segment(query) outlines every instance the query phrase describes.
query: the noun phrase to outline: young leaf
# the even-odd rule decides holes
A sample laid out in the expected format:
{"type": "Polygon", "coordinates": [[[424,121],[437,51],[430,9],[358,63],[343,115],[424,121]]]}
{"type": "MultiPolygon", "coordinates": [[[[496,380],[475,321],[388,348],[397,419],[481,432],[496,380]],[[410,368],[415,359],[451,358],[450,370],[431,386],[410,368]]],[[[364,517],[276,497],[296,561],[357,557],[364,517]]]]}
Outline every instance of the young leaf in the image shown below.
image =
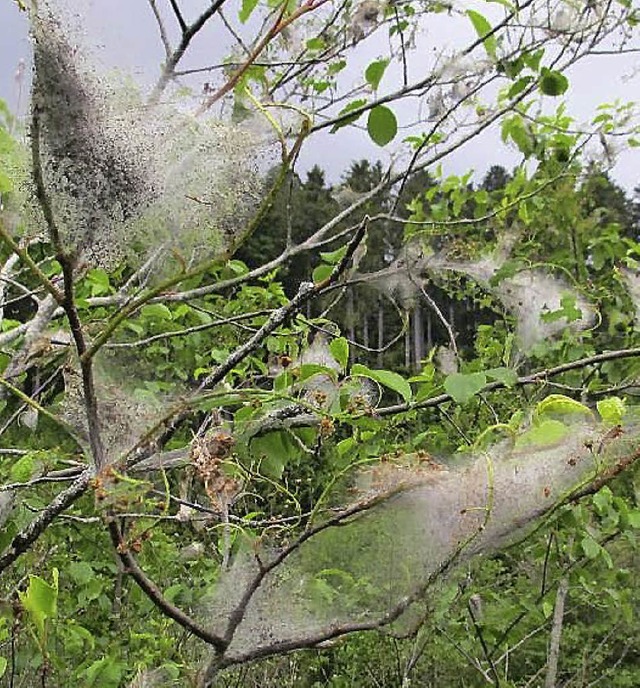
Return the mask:
{"type": "Polygon", "coordinates": [[[393,112],[385,106],[379,105],[372,109],[369,114],[367,125],[368,132],[372,140],[379,146],[384,146],[394,139],[397,133],[398,127],[396,118],[393,112]]]}
{"type": "Polygon", "coordinates": [[[333,266],[324,264],[318,266],[313,270],[312,277],[314,283],[319,284],[328,278],[331,274],[333,270],[333,266]]]}
{"type": "Polygon", "coordinates": [[[348,362],[349,352],[349,345],[347,340],[343,337],[339,337],[332,340],[329,346],[330,351],[332,355],[344,371],[348,362]]]}
{"type": "Polygon", "coordinates": [[[591,416],[592,412],[587,406],[567,396],[559,394],[550,394],[536,406],[536,415],[539,416],[554,414],[564,415],[571,414],[575,414],[591,416]]]}
{"type": "Polygon", "coordinates": [[[470,400],[476,394],[483,389],[486,384],[487,380],[485,373],[473,373],[469,374],[453,373],[446,378],[444,384],[445,391],[458,403],[463,404],[470,400]]]}
{"type": "Polygon", "coordinates": [[[542,447],[552,445],[564,439],[570,431],[569,427],[560,421],[555,419],[548,419],[534,426],[524,433],[516,440],[515,447],[520,448],[530,446],[538,446],[542,447]]]}
{"type": "Polygon", "coordinates": [[[377,60],[369,64],[365,72],[365,79],[374,91],[377,90],[379,84],[389,63],[389,59],[380,59],[382,60],[377,60]]]}
{"type": "Polygon", "coordinates": [[[325,41],[320,37],[314,37],[306,41],[306,48],[311,51],[317,51],[322,50],[325,46],[325,41]]]}
{"type": "Polygon", "coordinates": [[[467,10],[467,13],[479,37],[483,40],[483,44],[487,53],[492,59],[496,59],[497,41],[494,35],[489,35],[493,29],[486,18],[481,14],[473,10],[467,10]]]}
{"type": "MultiPolygon", "coordinates": [[[[334,133],[341,128],[357,121],[362,114],[362,112],[358,112],[350,116],[345,117],[332,126],[331,133],[334,133]]],[[[351,112],[359,109],[366,105],[367,101],[366,99],[357,99],[348,104],[340,111],[339,116],[346,115],[351,112]]]]}
{"type": "Polygon", "coordinates": [[[369,378],[394,391],[401,395],[405,402],[409,402],[412,396],[412,391],[408,382],[401,376],[394,372],[386,370],[373,370],[361,364],[355,364],[351,371],[352,375],[358,375],[369,378]]]}
{"type": "Polygon", "coordinates": [[[328,252],[320,252],[320,255],[323,261],[332,265],[338,264],[345,254],[347,250],[347,246],[346,245],[339,248],[334,251],[328,252]]]}
{"type": "Polygon", "coordinates": [[[242,5],[239,11],[238,16],[241,23],[246,23],[249,18],[258,4],[258,0],[242,0],[242,5]]]}
{"type": "Polygon", "coordinates": [[[59,570],[55,568],[53,570],[53,581],[51,585],[38,576],[32,575],[29,576],[29,584],[25,592],[19,592],[20,600],[25,609],[29,612],[39,632],[40,638],[44,638],[44,625],[47,618],[54,618],[57,614],[58,582],[59,570]]]}
{"type": "Polygon", "coordinates": [[[600,400],[596,404],[598,412],[603,422],[607,425],[615,426],[620,424],[626,412],[626,408],[624,400],[617,397],[610,397],[600,400]]]}

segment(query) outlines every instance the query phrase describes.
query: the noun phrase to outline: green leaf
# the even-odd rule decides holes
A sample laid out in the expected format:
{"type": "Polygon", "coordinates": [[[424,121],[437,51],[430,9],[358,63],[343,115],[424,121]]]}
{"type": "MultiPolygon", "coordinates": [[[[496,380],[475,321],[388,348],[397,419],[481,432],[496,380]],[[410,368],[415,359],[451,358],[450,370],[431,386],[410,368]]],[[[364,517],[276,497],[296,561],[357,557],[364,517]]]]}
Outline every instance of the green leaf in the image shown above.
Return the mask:
{"type": "Polygon", "coordinates": [[[394,139],[397,133],[398,127],[396,118],[393,112],[387,107],[379,104],[370,111],[367,124],[367,130],[372,140],[379,146],[384,146],[394,139]]]}
{"type": "Polygon", "coordinates": [[[555,322],[564,318],[570,323],[581,318],[583,314],[581,310],[576,307],[576,299],[575,295],[567,293],[562,296],[560,302],[561,308],[557,310],[544,313],[542,313],[540,317],[541,321],[546,323],[555,322]]]}
{"type": "Polygon", "coordinates": [[[29,584],[25,592],[19,592],[19,596],[22,604],[28,612],[33,620],[39,632],[40,639],[44,640],[45,621],[50,618],[54,618],[57,614],[58,581],[59,575],[58,568],[54,568],[52,573],[53,583],[49,584],[43,579],[38,576],[32,575],[29,576],[29,584]]]}
{"type": "Polygon", "coordinates": [[[27,453],[18,459],[11,468],[10,473],[10,478],[12,482],[26,482],[31,479],[34,473],[35,467],[36,454],[32,453],[27,453]]]}
{"type": "Polygon", "coordinates": [[[317,51],[322,50],[325,46],[324,40],[320,37],[314,37],[306,41],[306,48],[311,51],[317,51]]]}
{"type": "Polygon", "coordinates": [[[349,345],[347,340],[343,337],[340,337],[333,339],[329,345],[329,350],[336,361],[340,366],[343,371],[346,368],[349,356],[349,345]]]}
{"type": "Polygon", "coordinates": [[[312,277],[314,283],[319,284],[323,282],[328,279],[331,274],[333,270],[333,266],[324,264],[320,265],[313,270],[312,277]]]}
{"type": "Polygon", "coordinates": [[[592,499],[593,503],[597,507],[599,514],[605,514],[611,505],[613,496],[609,486],[605,486],[595,494],[592,499]]]}
{"type": "Polygon", "coordinates": [[[521,57],[525,64],[533,71],[537,72],[539,69],[541,60],[544,55],[545,49],[541,48],[534,52],[524,52],[521,57]]]}
{"type": "Polygon", "coordinates": [[[67,568],[66,572],[76,583],[84,585],[90,581],[95,576],[95,572],[88,562],[81,561],[72,562],[67,568]]]}
{"type": "Polygon", "coordinates": [[[487,19],[481,14],[473,10],[467,10],[467,14],[471,21],[478,35],[483,41],[484,47],[487,53],[491,58],[496,59],[497,41],[495,35],[489,35],[493,29],[487,19]]]}
{"type": "Polygon", "coordinates": [[[120,684],[123,672],[123,666],[112,657],[105,657],[92,663],[85,672],[86,679],[83,683],[83,688],[117,688],[120,684]]]}
{"type": "Polygon", "coordinates": [[[412,397],[412,391],[408,382],[401,376],[397,373],[386,370],[373,370],[361,364],[355,364],[351,370],[351,374],[355,376],[360,376],[367,377],[392,390],[401,395],[405,402],[409,402],[412,397]]]}
{"type": "Polygon", "coordinates": [[[333,251],[329,252],[320,252],[320,256],[324,262],[329,264],[334,265],[338,264],[345,255],[347,250],[347,246],[345,245],[333,251]]]}
{"type": "Polygon", "coordinates": [[[548,419],[534,426],[518,437],[515,444],[516,448],[520,448],[530,446],[537,446],[542,447],[552,445],[560,441],[566,437],[570,431],[569,427],[560,421],[555,419],[548,419]]]}
{"type": "Polygon", "coordinates": [[[288,460],[298,455],[300,450],[297,445],[294,445],[288,434],[283,431],[275,431],[260,436],[253,439],[251,443],[251,452],[261,460],[260,465],[260,472],[268,477],[277,480],[281,479],[285,467],[288,460]]]}
{"type": "Polygon", "coordinates": [[[545,599],[542,603],[542,612],[545,619],[549,619],[551,616],[553,612],[553,605],[550,601],[545,599]]]}
{"type": "Polygon", "coordinates": [[[450,375],[445,379],[444,386],[445,390],[457,403],[464,404],[470,400],[475,395],[485,387],[487,380],[486,374],[478,372],[469,374],[455,373],[450,375]]]}
{"type": "Polygon", "coordinates": [[[148,318],[152,318],[164,320],[173,318],[170,309],[166,305],[159,303],[149,304],[142,307],[141,312],[140,310],[142,316],[148,318]]]}
{"type": "Polygon", "coordinates": [[[389,63],[389,59],[380,59],[382,60],[377,60],[369,64],[365,72],[365,79],[374,91],[377,90],[379,84],[389,63]]]}
{"type": "Polygon", "coordinates": [[[592,416],[591,410],[582,403],[564,395],[558,394],[550,394],[538,404],[535,412],[537,416],[551,415],[554,414],[562,415],[573,414],[592,416]]]}
{"type": "Polygon", "coordinates": [[[357,444],[357,440],[353,437],[349,437],[340,441],[336,446],[337,451],[339,456],[341,457],[355,449],[357,444]]]}
{"type": "Polygon", "coordinates": [[[0,657],[0,677],[1,679],[4,675],[6,671],[8,664],[8,660],[4,657],[0,657]]]}
{"type": "Polygon", "coordinates": [[[596,402],[597,410],[603,422],[608,425],[614,426],[620,424],[626,412],[626,408],[625,401],[617,397],[609,397],[596,402]]]}
{"type": "Polygon", "coordinates": [[[568,80],[562,73],[543,67],[541,71],[541,76],[539,86],[542,93],[547,96],[556,97],[563,94],[567,91],[569,84],[568,80]]]}
{"type": "Polygon", "coordinates": [[[597,541],[590,535],[586,535],[581,541],[581,547],[585,556],[589,559],[595,559],[600,553],[601,547],[597,541]]]}
{"type": "Polygon", "coordinates": [[[514,387],[517,382],[518,378],[516,371],[511,368],[503,367],[497,367],[485,371],[486,376],[490,379],[496,380],[504,384],[508,388],[514,387]]]}
{"type": "MultiPolygon", "coordinates": [[[[331,133],[334,133],[338,130],[358,120],[363,113],[360,111],[335,123],[331,129],[331,133]]],[[[338,116],[341,117],[355,110],[358,110],[367,104],[367,99],[357,99],[346,105],[339,113],[338,116]]]]}
{"type": "Polygon", "coordinates": [[[242,0],[242,5],[238,15],[240,22],[244,24],[250,17],[256,7],[258,3],[258,0],[242,0]]]}
{"type": "Polygon", "coordinates": [[[628,512],[628,520],[630,527],[635,529],[640,528],[640,509],[633,509],[628,512]]]}
{"type": "Polygon", "coordinates": [[[88,271],[87,275],[87,279],[91,286],[91,290],[92,296],[97,296],[102,294],[109,293],[110,289],[109,275],[106,271],[100,268],[95,268],[88,271]]]}
{"type": "Polygon", "coordinates": [[[518,79],[510,88],[506,96],[510,99],[514,98],[525,90],[533,80],[533,76],[525,76],[518,79]]]}
{"type": "Polygon", "coordinates": [[[327,68],[327,74],[331,76],[337,74],[346,68],[347,64],[346,60],[341,59],[329,64],[327,68]]]}
{"type": "Polygon", "coordinates": [[[303,364],[297,369],[299,373],[297,380],[299,382],[303,382],[317,375],[327,376],[334,380],[336,379],[336,372],[335,370],[324,365],[313,363],[306,363],[308,364],[303,364]]]}

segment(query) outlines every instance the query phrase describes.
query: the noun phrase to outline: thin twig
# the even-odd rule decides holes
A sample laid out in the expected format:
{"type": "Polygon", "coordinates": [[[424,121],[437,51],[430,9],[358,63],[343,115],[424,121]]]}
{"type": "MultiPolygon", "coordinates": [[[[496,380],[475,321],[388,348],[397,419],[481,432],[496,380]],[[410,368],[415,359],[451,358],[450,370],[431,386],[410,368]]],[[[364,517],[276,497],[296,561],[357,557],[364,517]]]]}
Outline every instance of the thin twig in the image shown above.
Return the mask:
{"type": "Polygon", "coordinates": [[[165,50],[165,54],[168,61],[171,55],[171,47],[166,31],[163,20],[159,12],[156,4],[156,0],[148,0],[149,4],[151,8],[157,23],[162,43],[165,50]]]}

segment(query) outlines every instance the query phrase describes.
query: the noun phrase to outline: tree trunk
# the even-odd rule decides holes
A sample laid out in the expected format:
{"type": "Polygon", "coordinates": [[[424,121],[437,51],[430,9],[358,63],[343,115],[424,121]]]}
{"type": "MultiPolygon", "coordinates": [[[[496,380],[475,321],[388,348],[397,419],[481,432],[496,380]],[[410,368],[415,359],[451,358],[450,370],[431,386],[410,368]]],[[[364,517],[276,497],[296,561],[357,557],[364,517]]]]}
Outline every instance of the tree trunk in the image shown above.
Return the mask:
{"type": "Polygon", "coordinates": [[[407,322],[406,326],[404,339],[405,347],[405,367],[409,369],[411,365],[411,315],[409,311],[406,311],[406,316],[407,322]]]}
{"type": "Polygon", "coordinates": [[[369,326],[368,313],[365,312],[363,315],[363,343],[364,347],[369,348],[369,326]]]}
{"type": "Polygon", "coordinates": [[[377,346],[378,350],[377,361],[378,368],[383,368],[383,354],[382,349],[384,345],[384,315],[383,300],[379,298],[378,302],[377,325],[377,346]]]}
{"type": "Polygon", "coordinates": [[[547,664],[547,671],[545,679],[545,688],[555,688],[556,684],[560,645],[564,614],[564,609],[569,583],[567,577],[563,577],[560,582],[557,591],[554,609],[553,623],[551,631],[547,664]]]}
{"type": "MultiPolygon", "coordinates": [[[[347,323],[348,336],[351,341],[355,341],[355,317],[354,298],[353,289],[349,289],[347,299],[347,323]]],[[[350,363],[354,363],[354,346],[349,346],[349,355],[350,363]]]]}
{"type": "Polygon", "coordinates": [[[420,369],[422,360],[424,356],[424,342],[423,325],[422,312],[419,304],[417,305],[414,311],[413,318],[413,343],[414,357],[413,366],[415,370],[420,369]]]}

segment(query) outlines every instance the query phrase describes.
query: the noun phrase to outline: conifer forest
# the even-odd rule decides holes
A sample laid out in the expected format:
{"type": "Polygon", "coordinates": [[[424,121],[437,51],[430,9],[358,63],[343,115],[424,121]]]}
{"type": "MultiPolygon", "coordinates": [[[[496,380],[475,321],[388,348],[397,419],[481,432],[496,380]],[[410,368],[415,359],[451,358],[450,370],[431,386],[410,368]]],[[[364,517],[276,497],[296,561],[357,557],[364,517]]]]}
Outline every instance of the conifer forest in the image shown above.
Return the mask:
{"type": "MultiPolygon", "coordinates": [[[[87,3],[77,0],[0,0],[6,10],[28,24],[32,54],[15,75],[23,101],[0,100],[0,688],[482,688],[637,688],[640,684],[640,186],[638,91],[640,8],[633,0],[129,0],[147,19],[136,39],[156,49],[151,81],[140,78],[139,65],[114,68],[99,49],[87,3]],[[357,153],[336,172],[336,162],[352,149],[357,153]]],[[[94,0],[93,9],[108,15],[112,2],[94,0]]]]}

